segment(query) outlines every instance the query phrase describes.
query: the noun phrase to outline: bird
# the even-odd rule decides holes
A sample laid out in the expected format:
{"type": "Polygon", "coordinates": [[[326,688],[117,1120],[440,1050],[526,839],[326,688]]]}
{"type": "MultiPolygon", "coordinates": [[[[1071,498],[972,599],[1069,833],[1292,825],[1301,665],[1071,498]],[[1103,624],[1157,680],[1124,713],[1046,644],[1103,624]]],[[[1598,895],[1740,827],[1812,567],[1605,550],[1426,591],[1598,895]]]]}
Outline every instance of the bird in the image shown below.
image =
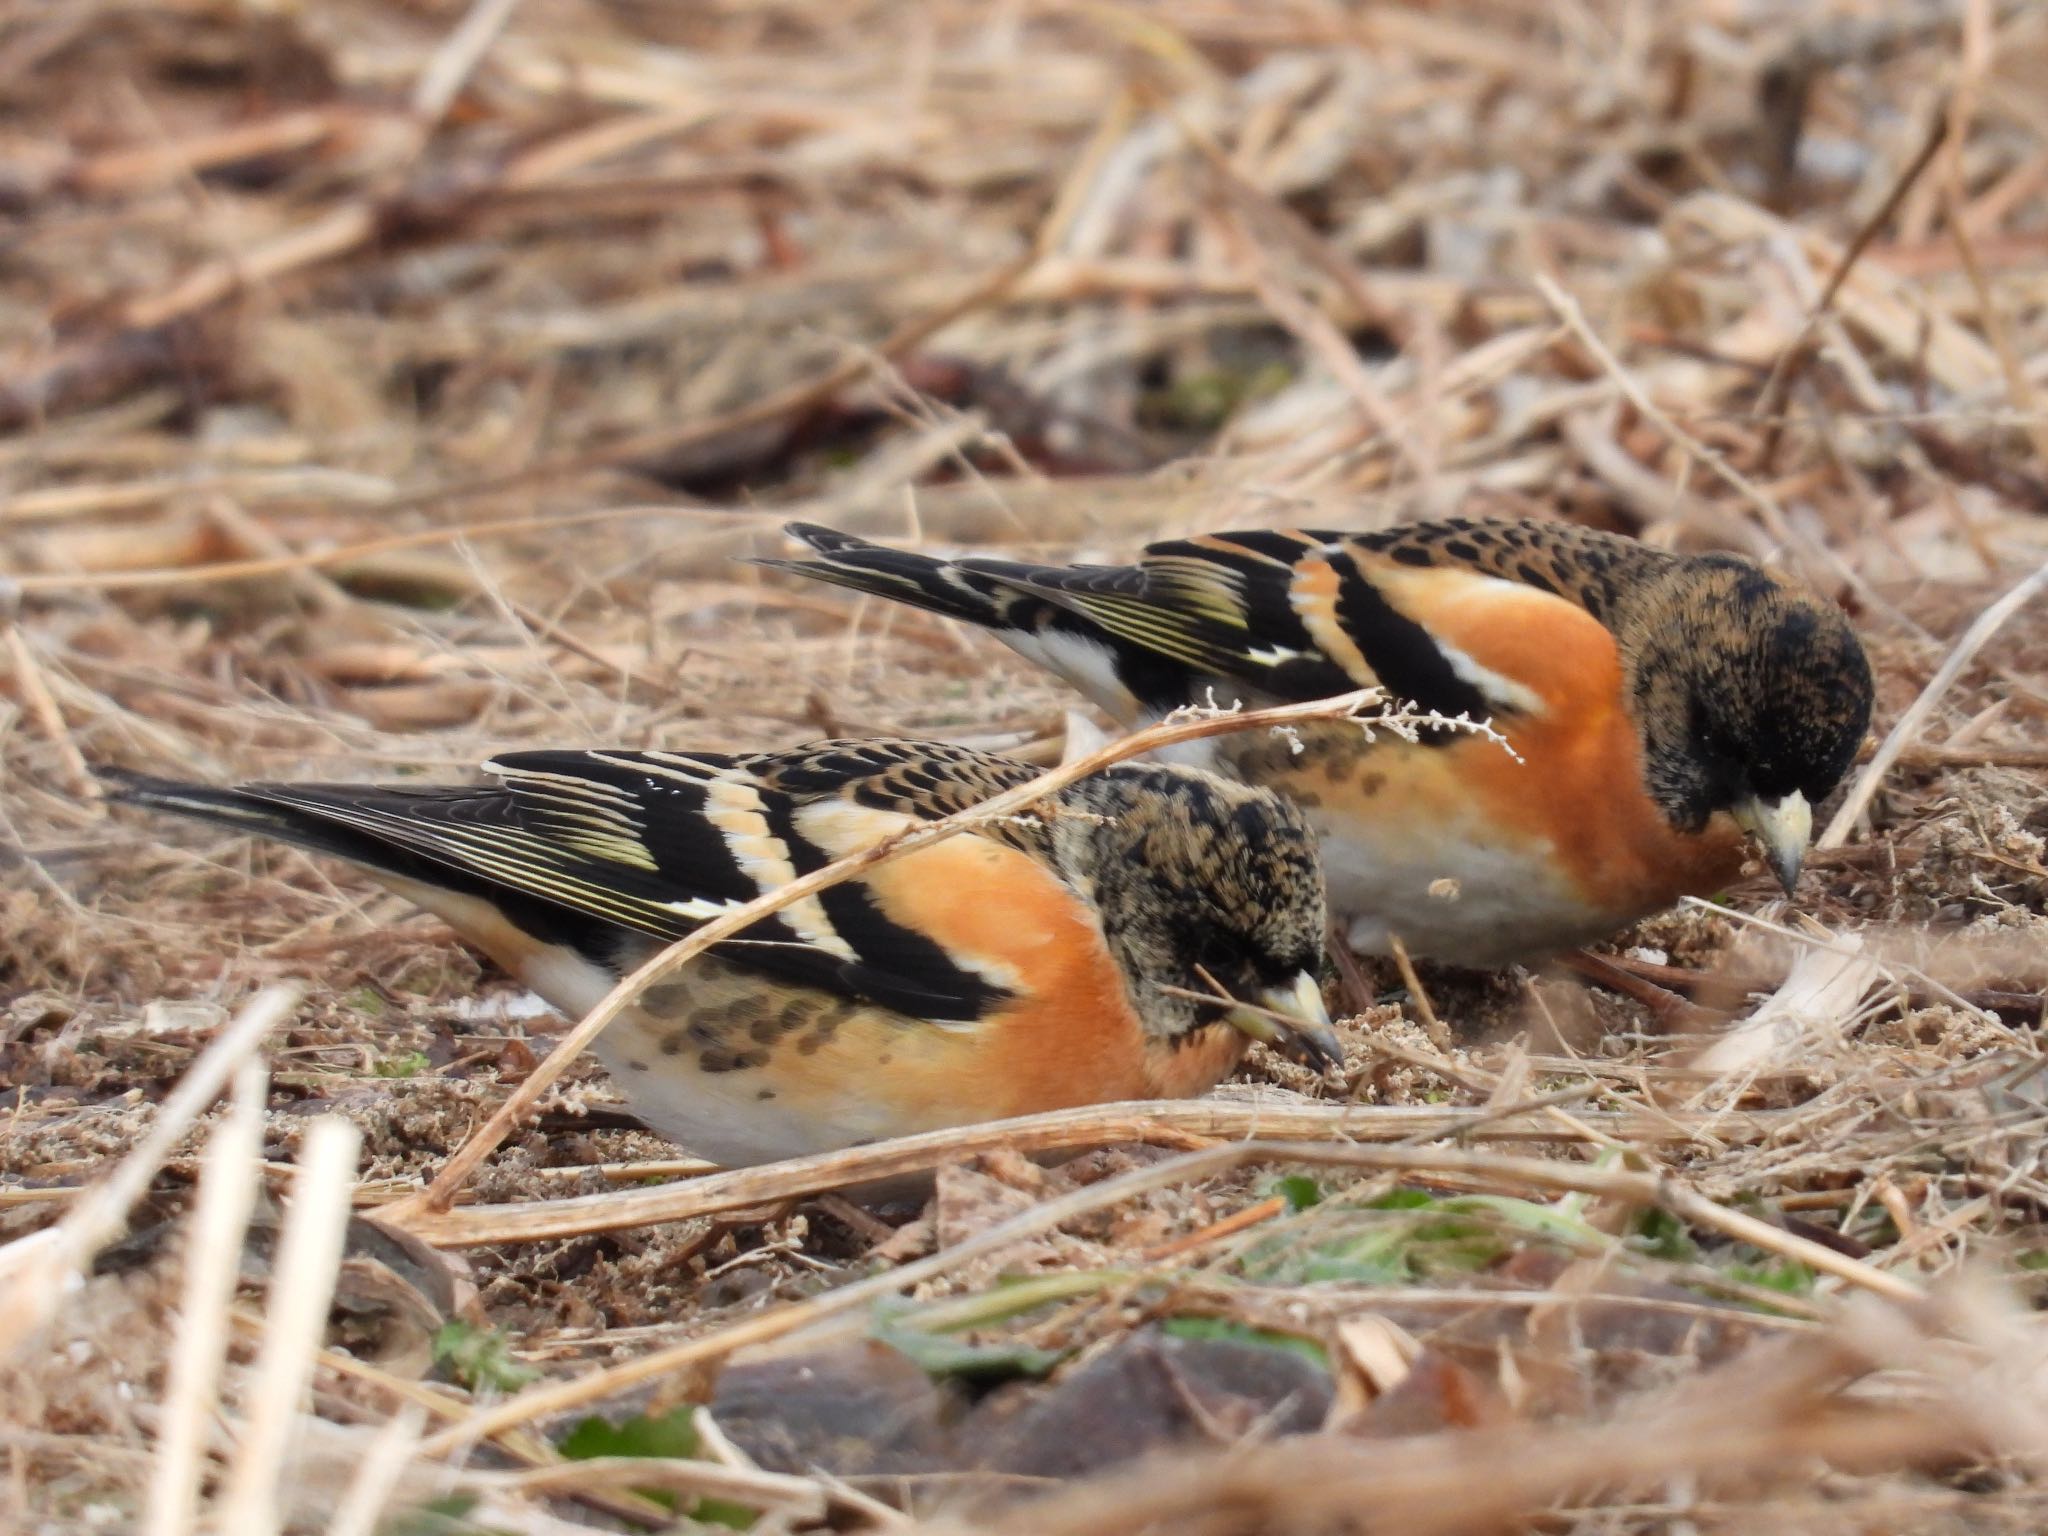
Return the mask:
{"type": "Polygon", "coordinates": [[[1320,838],[1329,902],[1341,936],[1361,955],[1405,952],[1468,968],[1500,968],[1598,942],[1687,895],[1713,895],[1740,875],[1751,837],[1790,896],[1803,866],[1815,808],[1847,773],[1869,725],[1873,685],[1866,655],[1839,606],[1734,553],[1671,553],[1623,536],[1556,521],[1452,518],[1360,532],[1257,528],[1154,542],[1130,565],[1057,565],[901,551],[811,523],[786,526],[808,555],[756,563],[897,600],[990,630],[1019,655],[1057,674],[1121,724],[1138,727],[1192,705],[1259,706],[1379,688],[1390,706],[1490,723],[1498,739],[1445,723],[1426,724],[1411,741],[1339,720],[1302,728],[1290,742],[1266,733],[1229,733],[1172,755],[1283,793],[1306,811],[1320,838]]]}
{"type": "MultiPolygon", "coordinates": [[[[675,1142],[728,1167],[839,1149],[888,1137],[1097,1102],[1199,1095],[1232,1071],[1251,1038],[1279,1045],[1320,1069],[1343,1061],[1318,982],[1327,922],[1313,834],[1298,809],[1273,793],[1178,764],[1124,763],[1096,772],[1010,816],[986,819],[788,904],[652,983],[592,1046],[638,1119],[675,1142]]],[[[745,755],[665,750],[517,750],[485,763],[486,782],[449,786],[255,782],[217,788],[108,767],[99,770],[109,799],[252,832],[346,861],[445,922],[505,971],[569,1016],[586,1013],[626,974],[703,923],[843,857],[1031,781],[1037,767],[938,741],[835,740],[745,755]]]]}

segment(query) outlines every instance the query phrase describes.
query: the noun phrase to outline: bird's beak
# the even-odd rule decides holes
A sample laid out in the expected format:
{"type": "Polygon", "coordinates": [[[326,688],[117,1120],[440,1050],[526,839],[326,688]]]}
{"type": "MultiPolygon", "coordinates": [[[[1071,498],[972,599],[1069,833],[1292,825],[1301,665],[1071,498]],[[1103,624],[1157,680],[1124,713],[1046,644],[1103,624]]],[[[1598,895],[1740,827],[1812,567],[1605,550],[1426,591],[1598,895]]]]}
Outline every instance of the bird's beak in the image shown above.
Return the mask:
{"type": "Polygon", "coordinates": [[[1264,990],[1252,1005],[1235,1007],[1227,1012],[1224,1020],[1250,1038],[1273,1045],[1319,1069],[1342,1068],[1344,1057],[1342,1045],[1335,1033],[1315,975],[1304,970],[1290,982],[1264,990]]]}
{"type": "Polygon", "coordinates": [[[1766,859],[1788,896],[1793,894],[1812,832],[1812,808],[1801,793],[1789,793],[1773,806],[1755,795],[1733,806],[1732,814],[1739,827],[1760,842],[1766,859]]]}

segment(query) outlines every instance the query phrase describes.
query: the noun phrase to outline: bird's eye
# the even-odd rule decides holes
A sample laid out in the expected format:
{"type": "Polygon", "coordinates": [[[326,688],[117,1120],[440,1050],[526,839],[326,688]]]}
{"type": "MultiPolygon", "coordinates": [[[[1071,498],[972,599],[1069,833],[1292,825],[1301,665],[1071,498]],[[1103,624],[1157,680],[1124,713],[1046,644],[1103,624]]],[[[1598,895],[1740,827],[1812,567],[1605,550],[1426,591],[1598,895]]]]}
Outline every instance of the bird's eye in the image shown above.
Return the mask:
{"type": "Polygon", "coordinates": [[[1225,933],[1216,933],[1202,947],[1205,963],[1212,969],[1235,969],[1245,964],[1248,959],[1248,948],[1238,936],[1225,933]]]}
{"type": "Polygon", "coordinates": [[[1242,936],[1221,930],[1212,932],[1197,950],[1202,967],[1227,989],[1233,991],[1255,972],[1252,948],[1242,936]]]}

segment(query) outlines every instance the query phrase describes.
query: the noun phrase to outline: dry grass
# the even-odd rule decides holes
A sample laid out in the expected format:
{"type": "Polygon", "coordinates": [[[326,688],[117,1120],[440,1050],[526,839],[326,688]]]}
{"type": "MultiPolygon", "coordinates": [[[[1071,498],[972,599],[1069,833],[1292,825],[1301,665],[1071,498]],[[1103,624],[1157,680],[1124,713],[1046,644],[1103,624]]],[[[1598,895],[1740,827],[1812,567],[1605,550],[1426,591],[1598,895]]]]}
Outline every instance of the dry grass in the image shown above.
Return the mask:
{"type": "MultiPolygon", "coordinates": [[[[1275,1531],[2039,1530],[2048,1501],[2037,1274],[2048,1249],[2040,1045],[2048,967],[2048,112],[2048,11],[2020,3],[1297,3],[342,0],[311,7],[97,0],[0,12],[0,1107],[0,1526],[44,1530],[367,1530],[438,1500],[440,1529],[634,1530],[670,1520],[650,1490],[759,1510],[761,1527],[1275,1531]],[[1053,760],[1071,699],[976,635],[737,566],[793,515],[905,540],[1109,556],[1165,533],[1237,522],[1368,526],[1451,511],[1567,516],[1669,543],[1773,553],[1851,606],[1880,673],[1879,752],[1846,794],[1793,914],[1754,883],[1625,935],[1601,975],[1422,976],[1399,1006],[1359,996],[1348,1099],[1273,1060],[1210,1104],[1106,1110],[710,1178],[625,1120],[590,1067],[557,1080],[447,1211],[408,1201],[544,1058],[552,1028],[432,924],[313,859],[107,815],[87,787],[94,759],[213,777],[456,773],[497,748],[548,740],[757,747],[835,732],[945,735],[1053,760]],[[746,1409],[748,1386],[870,1338],[963,1340],[1056,1369],[984,1396],[912,1370],[891,1410],[944,1444],[846,1447],[873,1401],[793,1451],[746,1409]],[[1308,1352],[1317,1407],[1203,1384],[1190,1325],[1308,1352]],[[564,1462],[568,1425],[710,1401],[695,1435],[564,1462]],[[837,1186],[936,1169],[931,1197],[871,1210],[837,1186]],[[1134,1406],[1165,1379],[1180,1405],[1156,1425],[1134,1406]],[[1016,1149],[1083,1151],[1048,1172],[1016,1149]]],[[[830,1395],[782,1395],[791,1425],[830,1395]]]]}

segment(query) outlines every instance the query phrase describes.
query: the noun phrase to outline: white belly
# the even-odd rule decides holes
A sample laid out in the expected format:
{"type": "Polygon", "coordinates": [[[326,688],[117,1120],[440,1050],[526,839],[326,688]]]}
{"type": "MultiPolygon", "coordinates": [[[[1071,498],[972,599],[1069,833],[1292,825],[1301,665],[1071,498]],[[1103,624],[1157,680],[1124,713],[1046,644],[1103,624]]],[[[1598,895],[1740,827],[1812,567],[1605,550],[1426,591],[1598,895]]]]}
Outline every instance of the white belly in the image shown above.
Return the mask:
{"type": "Polygon", "coordinates": [[[1361,841],[1362,827],[1352,822],[1339,837],[1323,837],[1322,851],[1330,908],[1359,954],[1391,955],[1390,935],[1398,935],[1410,954],[1477,968],[1498,966],[1605,938],[1632,917],[1585,907],[1559,878],[1547,847],[1491,844],[1436,832],[1416,837],[1389,826],[1386,836],[1361,841]]]}
{"type": "Polygon", "coordinates": [[[673,1021],[652,1020],[631,1009],[601,1034],[591,1049],[626,1100],[631,1112],[651,1129],[696,1155],[732,1168],[839,1149],[879,1139],[893,1132],[885,1110],[851,1090],[823,1114],[814,1102],[800,1110],[784,1101],[760,1097],[769,1075],[759,1070],[704,1071],[690,1053],[664,1055],[659,1040],[675,1028],[673,1021]]]}

